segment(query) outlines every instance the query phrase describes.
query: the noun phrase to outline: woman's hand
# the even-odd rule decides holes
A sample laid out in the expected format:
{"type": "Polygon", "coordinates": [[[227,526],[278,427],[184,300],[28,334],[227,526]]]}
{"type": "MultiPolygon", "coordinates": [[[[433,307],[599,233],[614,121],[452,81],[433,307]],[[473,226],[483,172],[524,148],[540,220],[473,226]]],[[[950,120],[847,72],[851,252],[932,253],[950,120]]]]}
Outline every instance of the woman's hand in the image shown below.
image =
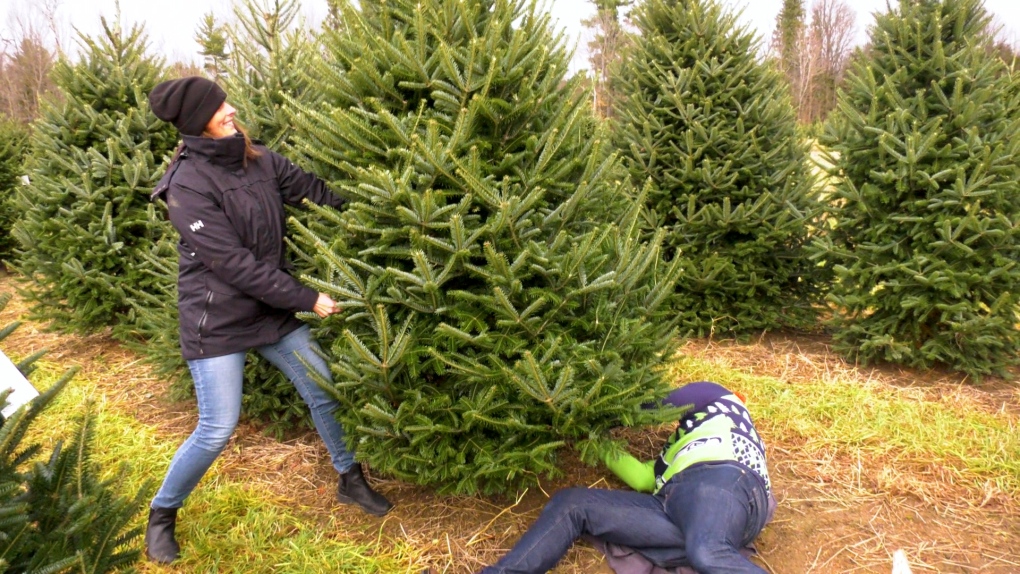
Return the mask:
{"type": "Polygon", "coordinates": [[[332,314],[341,312],[343,309],[326,294],[320,292],[317,301],[312,310],[320,317],[324,318],[332,314]]]}

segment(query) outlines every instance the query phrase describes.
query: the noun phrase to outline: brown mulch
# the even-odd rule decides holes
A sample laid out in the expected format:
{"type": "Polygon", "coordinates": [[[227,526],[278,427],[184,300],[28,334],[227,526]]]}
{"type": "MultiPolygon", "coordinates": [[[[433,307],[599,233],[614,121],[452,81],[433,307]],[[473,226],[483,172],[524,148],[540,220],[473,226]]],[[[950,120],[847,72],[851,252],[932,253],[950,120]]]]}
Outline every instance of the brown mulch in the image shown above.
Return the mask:
{"type": "MultiPolygon", "coordinates": [[[[1020,503],[997,494],[959,493],[948,478],[930,475],[925,469],[889,469],[877,461],[843,460],[837,452],[829,456],[808,455],[802,444],[770,442],[770,470],[780,510],[759,539],[760,563],[772,573],[890,572],[893,551],[904,549],[915,572],[959,572],[1020,573],[1020,503]]],[[[243,422],[220,462],[220,471],[241,480],[258,483],[301,508],[308,518],[325,524],[332,515],[345,530],[336,534],[373,545],[381,535],[416,547],[437,572],[463,573],[476,571],[512,545],[556,489],[571,485],[621,487],[601,469],[588,467],[565,455],[562,477],[510,499],[495,497],[438,496],[430,489],[372,476],[373,483],[398,505],[382,520],[334,503],[335,476],[324,447],[312,431],[279,441],[264,435],[259,424],[243,422]]],[[[698,340],[687,343],[682,352],[724,367],[793,382],[833,378],[896,386],[932,399],[958,395],[993,412],[1020,414],[1020,392],[1014,384],[992,379],[976,385],[948,372],[919,373],[894,367],[859,369],[830,352],[825,336],[773,334],[749,343],[698,340]]],[[[48,332],[35,323],[26,322],[2,344],[6,353],[20,357],[46,347],[46,360],[65,365],[78,365],[100,383],[107,401],[165,435],[184,439],[194,426],[196,418],[193,402],[171,402],[166,398],[167,383],[150,375],[141,359],[106,336],[72,337],[48,332]]],[[[610,573],[594,550],[579,543],[554,571],[563,573],[610,573]]],[[[636,450],[652,453],[667,429],[629,435],[636,450]]],[[[23,316],[27,308],[17,296],[0,315],[0,328],[23,316]]],[[[13,292],[13,277],[0,274],[0,294],[13,292]]],[[[143,572],[158,571],[143,564],[143,572]]]]}

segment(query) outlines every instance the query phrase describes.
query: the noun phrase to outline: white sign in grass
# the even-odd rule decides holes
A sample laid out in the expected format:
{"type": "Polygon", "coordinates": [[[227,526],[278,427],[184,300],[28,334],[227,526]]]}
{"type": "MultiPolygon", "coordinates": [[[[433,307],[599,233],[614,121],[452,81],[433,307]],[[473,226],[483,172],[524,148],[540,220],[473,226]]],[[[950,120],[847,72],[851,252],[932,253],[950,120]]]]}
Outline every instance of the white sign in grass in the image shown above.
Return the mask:
{"type": "Polygon", "coordinates": [[[7,397],[8,403],[0,412],[3,417],[7,418],[19,408],[39,395],[38,391],[31,385],[6,355],[0,350],[0,391],[12,388],[13,392],[7,397]]]}

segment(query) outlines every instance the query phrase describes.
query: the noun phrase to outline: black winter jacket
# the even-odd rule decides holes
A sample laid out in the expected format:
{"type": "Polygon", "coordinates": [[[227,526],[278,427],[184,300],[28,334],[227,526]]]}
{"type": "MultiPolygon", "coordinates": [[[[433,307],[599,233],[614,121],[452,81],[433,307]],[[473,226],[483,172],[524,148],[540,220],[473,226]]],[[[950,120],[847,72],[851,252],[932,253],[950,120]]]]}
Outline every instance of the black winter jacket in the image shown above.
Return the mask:
{"type": "Polygon", "coordinates": [[[312,310],[319,294],[288,274],[293,267],[284,256],[285,204],[298,205],[306,198],[315,203],[340,208],[343,200],[330,193],[322,181],[296,167],[292,162],[260,145],[254,146],[263,155],[244,164],[245,139],[239,135],[220,139],[184,136],[184,151],[155,188],[153,198],[165,195],[171,222],[180,234],[179,252],[178,303],[182,356],[187,360],[226,355],[275,342],[302,325],[293,312],[312,310]]]}

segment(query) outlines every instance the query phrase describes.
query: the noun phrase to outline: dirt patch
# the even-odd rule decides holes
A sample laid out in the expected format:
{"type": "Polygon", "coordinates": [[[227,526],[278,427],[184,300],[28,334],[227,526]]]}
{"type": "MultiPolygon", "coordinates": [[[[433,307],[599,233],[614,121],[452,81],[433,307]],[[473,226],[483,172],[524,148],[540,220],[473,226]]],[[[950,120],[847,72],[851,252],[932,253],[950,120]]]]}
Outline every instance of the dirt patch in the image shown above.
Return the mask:
{"type": "Polygon", "coordinates": [[[751,374],[771,377],[788,382],[801,382],[827,380],[837,377],[844,381],[875,382],[894,387],[913,390],[932,400],[938,400],[947,396],[961,395],[974,402],[980,403],[990,412],[1004,411],[1020,417],[1020,367],[1012,369],[1012,381],[990,376],[976,382],[966,375],[946,369],[916,370],[893,364],[857,365],[832,352],[831,340],[827,335],[777,332],[764,334],[752,342],[741,342],[730,340],[690,340],[680,350],[683,354],[751,374]]]}
{"type": "MultiPolygon", "coordinates": [[[[776,517],[758,539],[759,563],[772,573],[890,572],[893,551],[904,549],[915,572],[976,572],[1002,574],[1020,572],[1020,515],[1017,502],[994,493],[967,492],[965,497],[945,487],[930,468],[888,469],[871,461],[843,460],[838,454],[805,456],[801,443],[769,442],[770,472],[779,505],[776,517]]],[[[279,442],[264,435],[259,423],[242,423],[221,460],[221,471],[236,479],[258,483],[290,501],[312,521],[324,523],[333,515],[343,527],[335,536],[375,545],[382,538],[403,540],[422,551],[431,566],[439,572],[472,573],[506,551],[536,517],[550,494],[565,486],[622,487],[600,468],[587,467],[568,454],[562,459],[563,476],[512,498],[439,496],[431,489],[369,475],[374,484],[398,505],[382,520],[334,503],[335,475],[322,442],[310,431],[279,442]]],[[[989,379],[976,386],[951,373],[919,373],[893,367],[858,369],[831,353],[825,336],[769,335],[751,343],[692,341],[685,344],[684,353],[723,366],[794,383],[835,376],[911,388],[933,399],[960,392],[993,412],[1020,413],[1020,391],[1011,383],[989,379]]],[[[80,367],[99,381],[107,400],[168,436],[184,439],[197,421],[193,402],[172,402],[166,399],[168,384],[151,376],[141,359],[106,336],[72,337],[46,332],[41,326],[27,322],[3,343],[6,352],[20,356],[48,347],[47,360],[80,367]]],[[[611,572],[592,548],[579,543],[553,572],[602,574],[611,572]]],[[[651,456],[669,431],[665,428],[625,434],[635,452],[651,456]]],[[[0,328],[25,314],[25,305],[16,297],[0,315],[0,328]]],[[[0,294],[13,292],[12,277],[0,275],[0,294]]],[[[142,572],[166,571],[143,563],[142,572]]]]}

